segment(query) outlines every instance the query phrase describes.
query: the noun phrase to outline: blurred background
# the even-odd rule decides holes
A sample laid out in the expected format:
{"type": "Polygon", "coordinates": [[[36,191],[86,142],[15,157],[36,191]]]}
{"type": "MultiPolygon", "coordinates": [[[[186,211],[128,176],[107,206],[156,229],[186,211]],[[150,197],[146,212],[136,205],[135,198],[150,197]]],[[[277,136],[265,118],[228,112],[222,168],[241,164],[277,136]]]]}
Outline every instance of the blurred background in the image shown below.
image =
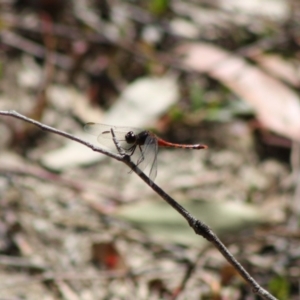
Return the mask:
{"type": "MultiPolygon", "coordinates": [[[[160,137],[175,143],[202,143],[208,145],[208,150],[160,149],[158,155],[158,174],[155,182],[197,217],[212,228],[257,281],[279,299],[299,299],[300,258],[299,224],[300,202],[300,66],[299,37],[300,3],[295,0],[219,0],[209,1],[149,0],[145,1],[97,0],[0,0],[0,110],[13,109],[24,115],[61,130],[71,133],[99,146],[96,136],[83,132],[84,123],[92,122],[151,129],[160,137]]],[[[193,232],[181,217],[124,165],[60,136],[48,133],[17,119],[0,116],[0,299],[204,299],[258,299],[235,271],[216,250],[193,232]]]]}

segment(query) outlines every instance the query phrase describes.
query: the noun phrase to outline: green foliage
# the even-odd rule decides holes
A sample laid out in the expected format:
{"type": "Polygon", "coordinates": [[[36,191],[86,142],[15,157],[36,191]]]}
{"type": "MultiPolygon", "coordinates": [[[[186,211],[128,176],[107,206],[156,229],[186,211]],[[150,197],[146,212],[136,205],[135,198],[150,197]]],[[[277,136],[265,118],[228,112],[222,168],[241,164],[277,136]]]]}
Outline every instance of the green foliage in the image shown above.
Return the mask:
{"type": "Polygon", "coordinates": [[[163,14],[168,10],[169,4],[169,0],[151,0],[149,4],[149,8],[151,12],[157,15],[159,15],[163,14]]]}
{"type": "Polygon", "coordinates": [[[172,121],[178,121],[182,120],[184,116],[184,112],[177,106],[173,106],[170,110],[169,112],[169,116],[172,121]]]}
{"type": "Polygon", "coordinates": [[[269,290],[271,293],[272,294],[279,299],[283,300],[291,298],[290,297],[290,285],[289,281],[285,278],[281,276],[276,276],[278,277],[274,277],[269,283],[269,290]]]}
{"type": "Polygon", "coordinates": [[[204,92],[202,88],[197,84],[191,84],[190,89],[190,93],[191,105],[192,111],[195,111],[201,109],[203,106],[203,98],[204,92]]]}

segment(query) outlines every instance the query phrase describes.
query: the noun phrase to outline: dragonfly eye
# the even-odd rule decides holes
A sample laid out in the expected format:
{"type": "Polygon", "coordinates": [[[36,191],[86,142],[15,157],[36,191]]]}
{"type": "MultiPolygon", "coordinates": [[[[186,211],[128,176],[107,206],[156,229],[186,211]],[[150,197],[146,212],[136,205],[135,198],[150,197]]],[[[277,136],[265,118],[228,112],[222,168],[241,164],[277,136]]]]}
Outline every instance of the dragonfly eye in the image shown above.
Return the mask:
{"type": "Polygon", "coordinates": [[[128,144],[132,144],[136,142],[136,136],[133,131],[128,132],[125,136],[125,139],[128,144]]]}

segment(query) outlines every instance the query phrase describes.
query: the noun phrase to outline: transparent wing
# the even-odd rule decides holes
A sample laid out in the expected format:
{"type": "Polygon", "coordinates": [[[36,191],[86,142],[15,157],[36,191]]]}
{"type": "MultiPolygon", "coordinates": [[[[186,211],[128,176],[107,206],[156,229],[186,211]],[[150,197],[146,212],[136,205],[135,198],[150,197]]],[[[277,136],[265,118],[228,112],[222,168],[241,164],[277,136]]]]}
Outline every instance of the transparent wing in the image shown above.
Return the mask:
{"type": "MultiPolygon", "coordinates": [[[[90,134],[97,136],[97,139],[100,144],[116,151],[116,149],[111,132],[111,129],[113,129],[116,137],[119,142],[121,146],[125,151],[132,147],[132,144],[128,144],[125,139],[126,134],[131,131],[138,135],[143,130],[138,128],[126,127],[122,127],[104,124],[98,123],[87,123],[84,127],[84,131],[90,134]]],[[[157,173],[157,158],[158,146],[156,138],[149,134],[144,144],[145,145],[137,145],[135,150],[130,159],[143,171],[149,166],[150,170],[148,175],[153,182],[156,177],[157,173]]]]}
{"type": "Polygon", "coordinates": [[[151,168],[149,174],[150,179],[153,181],[154,181],[157,175],[157,161],[158,145],[156,139],[155,142],[155,151],[153,151],[153,155],[151,168]]]}
{"type": "Polygon", "coordinates": [[[125,139],[125,135],[129,132],[132,131],[136,134],[137,134],[142,131],[142,129],[136,128],[126,127],[122,127],[105,124],[97,123],[93,123],[91,122],[84,125],[84,131],[90,134],[94,135],[98,137],[97,139],[100,144],[107,147],[111,149],[116,149],[111,132],[111,129],[113,129],[116,137],[119,142],[121,146],[124,150],[128,149],[131,145],[127,143],[125,139]]]}
{"type": "Polygon", "coordinates": [[[154,181],[156,177],[157,173],[157,158],[158,146],[157,141],[153,136],[149,135],[146,140],[144,145],[136,148],[135,152],[132,157],[132,161],[138,166],[141,171],[143,171],[149,166],[150,170],[149,171],[149,176],[152,181],[154,181]]]}

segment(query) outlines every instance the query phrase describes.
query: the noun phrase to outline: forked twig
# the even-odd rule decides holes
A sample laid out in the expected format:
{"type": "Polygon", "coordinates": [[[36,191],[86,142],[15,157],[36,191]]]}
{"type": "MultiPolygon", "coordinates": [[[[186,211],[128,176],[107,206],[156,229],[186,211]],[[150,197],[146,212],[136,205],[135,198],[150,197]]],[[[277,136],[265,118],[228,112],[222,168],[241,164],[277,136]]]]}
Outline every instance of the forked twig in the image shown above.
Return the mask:
{"type": "Polygon", "coordinates": [[[101,153],[124,163],[130,167],[133,172],[134,172],[147,184],[162,198],[187,220],[188,224],[192,227],[196,234],[200,235],[213,244],[251,287],[254,293],[260,296],[264,299],[276,300],[276,298],[258,284],[254,279],[234,257],[220,240],[208,226],[201,221],[192,216],[189,212],[172,198],[158,186],[148,177],[130,160],[130,156],[126,155],[120,146],[114,134],[114,130],[111,130],[115,144],[120,154],[116,154],[103,149],[70,134],[43,124],[20,114],[15,111],[0,111],[0,115],[9,116],[20,119],[35,125],[42,129],[65,137],[72,140],[80,143],[90,148],[94,151],[101,153]]]}
{"type": "Polygon", "coordinates": [[[113,128],[111,128],[112,138],[113,136],[113,141],[118,151],[121,156],[125,156],[126,154],[124,150],[120,145],[120,144],[115,135],[113,128]]]}

